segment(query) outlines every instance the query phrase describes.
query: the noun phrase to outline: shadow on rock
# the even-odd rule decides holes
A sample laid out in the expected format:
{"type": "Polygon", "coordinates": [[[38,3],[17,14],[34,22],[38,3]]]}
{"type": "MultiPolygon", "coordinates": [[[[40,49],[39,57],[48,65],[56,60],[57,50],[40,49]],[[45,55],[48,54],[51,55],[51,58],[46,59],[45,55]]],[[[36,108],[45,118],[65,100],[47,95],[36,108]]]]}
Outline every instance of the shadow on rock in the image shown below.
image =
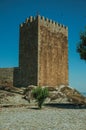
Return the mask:
{"type": "Polygon", "coordinates": [[[78,104],[79,105],[74,104],[64,103],[48,103],[44,105],[47,107],[57,108],[68,109],[86,109],[86,105],[78,104]]]}

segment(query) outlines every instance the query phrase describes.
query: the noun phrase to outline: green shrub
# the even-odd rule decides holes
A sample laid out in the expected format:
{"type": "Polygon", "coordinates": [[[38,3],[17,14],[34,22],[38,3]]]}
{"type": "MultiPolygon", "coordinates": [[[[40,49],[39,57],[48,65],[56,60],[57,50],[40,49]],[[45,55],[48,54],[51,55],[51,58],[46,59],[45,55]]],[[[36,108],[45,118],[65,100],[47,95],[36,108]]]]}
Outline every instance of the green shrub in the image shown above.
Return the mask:
{"type": "Polygon", "coordinates": [[[33,89],[32,93],[34,98],[35,98],[38,104],[38,108],[39,106],[40,110],[42,106],[49,93],[47,88],[38,87],[34,89],[33,89]]]}

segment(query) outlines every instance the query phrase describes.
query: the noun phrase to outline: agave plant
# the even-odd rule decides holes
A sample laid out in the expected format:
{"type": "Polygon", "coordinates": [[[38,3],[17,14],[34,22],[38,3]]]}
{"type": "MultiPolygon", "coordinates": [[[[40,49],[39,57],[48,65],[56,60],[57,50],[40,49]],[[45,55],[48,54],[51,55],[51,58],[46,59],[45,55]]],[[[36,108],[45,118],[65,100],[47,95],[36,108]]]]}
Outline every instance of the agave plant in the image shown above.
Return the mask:
{"type": "Polygon", "coordinates": [[[48,97],[49,93],[47,88],[38,87],[34,89],[33,89],[32,93],[34,98],[35,98],[38,104],[38,107],[41,109],[44,102],[47,97],[48,97]]]}

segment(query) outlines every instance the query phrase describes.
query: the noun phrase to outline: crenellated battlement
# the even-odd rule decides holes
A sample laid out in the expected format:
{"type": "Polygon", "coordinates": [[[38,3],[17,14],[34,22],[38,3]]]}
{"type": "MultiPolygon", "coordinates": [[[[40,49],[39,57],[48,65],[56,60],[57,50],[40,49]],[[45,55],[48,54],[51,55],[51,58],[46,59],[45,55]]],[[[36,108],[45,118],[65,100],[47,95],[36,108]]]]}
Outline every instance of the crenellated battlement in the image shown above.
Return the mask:
{"type": "Polygon", "coordinates": [[[20,25],[20,27],[24,27],[23,26],[28,23],[32,23],[39,20],[41,26],[42,25],[43,25],[47,27],[54,28],[55,28],[55,30],[59,28],[62,29],[60,28],[64,29],[63,28],[66,30],[68,30],[68,27],[64,25],[54,21],[50,19],[46,18],[43,16],[37,15],[39,16],[34,17],[36,16],[31,16],[28,18],[26,18],[25,22],[20,25]]]}
{"type": "Polygon", "coordinates": [[[68,86],[68,28],[65,26],[43,16],[38,15],[36,16],[31,16],[24,21],[24,22],[20,24],[19,51],[19,66],[15,68],[0,69],[1,79],[3,81],[11,82],[14,86],[19,87],[26,87],[30,85],[40,86],[44,86],[55,87],[62,85],[68,86]]]}
{"type": "Polygon", "coordinates": [[[50,19],[46,18],[43,16],[38,15],[36,16],[31,16],[28,18],[26,18],[25,22],[20,25],[20,28],[22,28],[26,26],[27,27],[31,25],[32,24],[36,25],[34,24],[38,23],[38,26],[48,28],[46,29],[53,33],[61,33],[65,35],[66,36],[68,36],[68,27],[64,25],[50,19]]]}

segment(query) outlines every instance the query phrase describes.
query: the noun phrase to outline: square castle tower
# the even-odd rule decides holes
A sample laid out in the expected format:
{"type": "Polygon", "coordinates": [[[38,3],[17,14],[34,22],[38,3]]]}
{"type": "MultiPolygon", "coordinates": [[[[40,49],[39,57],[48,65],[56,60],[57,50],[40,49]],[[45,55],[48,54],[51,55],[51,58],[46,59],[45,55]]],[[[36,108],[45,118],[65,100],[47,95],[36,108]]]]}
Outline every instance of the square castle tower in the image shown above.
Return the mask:
{"type": "Polygon", "coordinates": [[[51,86],[56,87],[60,85],[68,85],[68,28],[63,25],[57,23],[53,21],[46,18],[42,17],[39,15],[35,17],[29,16],[31,17],[27,18],[25,22],[20,25],[19,53],[19,68],[17,68],[15,69],[14,80],[14,85],[17,86],[26,86],[30,85],[47,86],[51,86]]]}

